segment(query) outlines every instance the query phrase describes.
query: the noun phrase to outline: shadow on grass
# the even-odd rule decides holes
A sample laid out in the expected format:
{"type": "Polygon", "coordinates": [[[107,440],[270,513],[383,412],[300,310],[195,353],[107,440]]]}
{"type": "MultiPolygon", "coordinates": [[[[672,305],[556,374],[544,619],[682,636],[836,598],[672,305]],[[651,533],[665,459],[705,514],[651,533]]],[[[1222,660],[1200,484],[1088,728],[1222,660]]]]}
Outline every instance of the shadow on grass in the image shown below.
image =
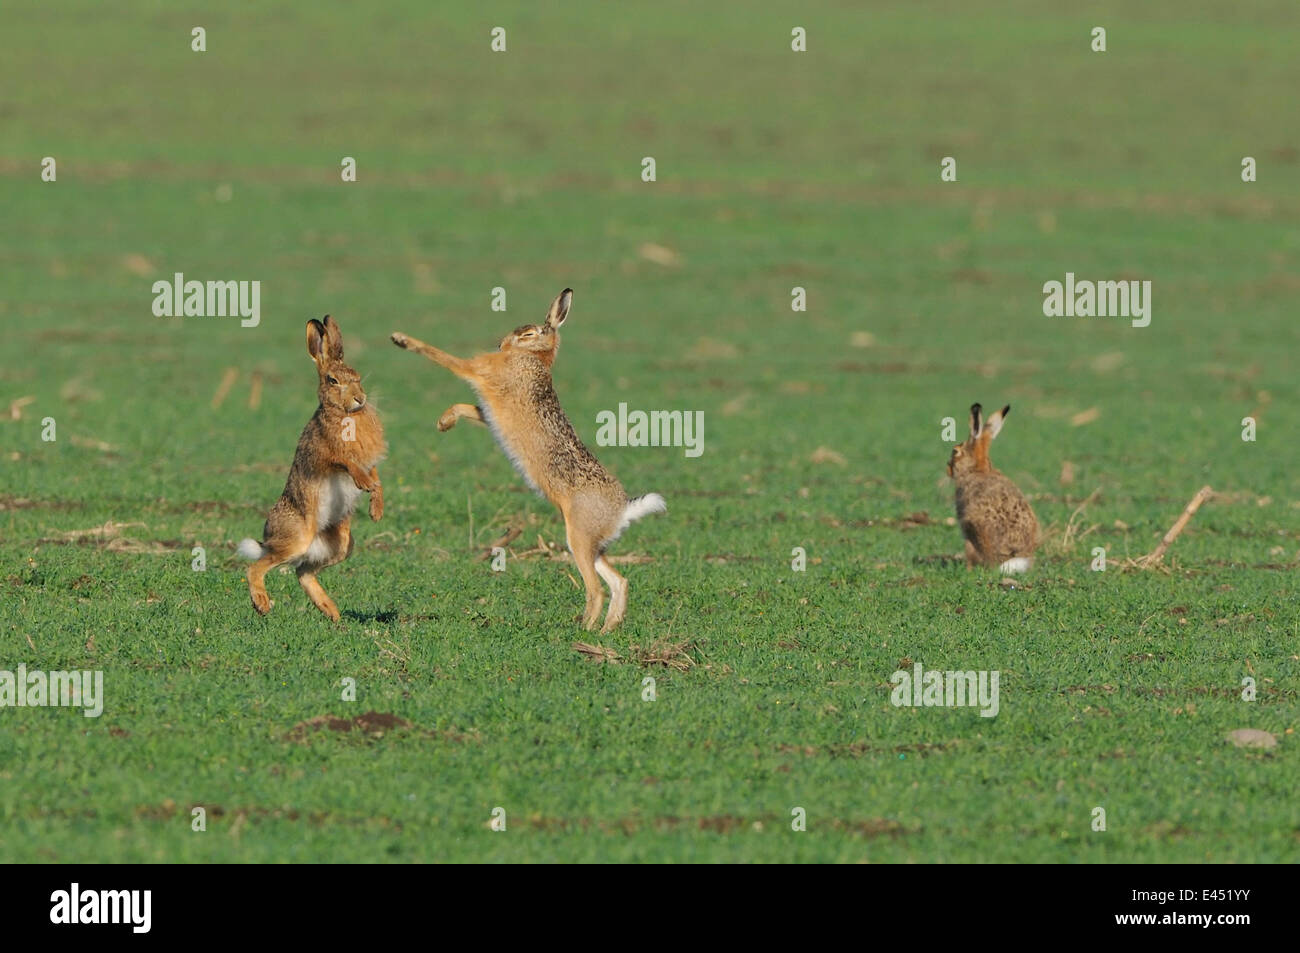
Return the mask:
{"type": "Polygon", "coordinates": [[[396,610],[386,610],[371,612],[352,610],[344,610],[340,612],[341,617],[355,621],[366,622],[394,623],[398,621],[400,616],[396,610]]]}

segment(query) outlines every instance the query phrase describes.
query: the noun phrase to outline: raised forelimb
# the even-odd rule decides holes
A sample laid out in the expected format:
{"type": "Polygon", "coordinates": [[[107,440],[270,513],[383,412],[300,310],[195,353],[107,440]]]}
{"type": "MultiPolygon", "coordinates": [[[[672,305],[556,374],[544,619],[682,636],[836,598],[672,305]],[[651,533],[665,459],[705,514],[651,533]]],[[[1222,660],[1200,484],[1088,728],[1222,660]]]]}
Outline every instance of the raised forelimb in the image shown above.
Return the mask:
{"type": "Polygon", "coordinates": [[[383,491],[378,472],[376,467],[372,467],[370,475],[373,480],[373,485],[370,491],[369,516],[374,521],[379,521],[383,515],[384,506],[383,491]]]}
{"type": "Polygon", "coordinates": [[[474,405],[462,403],[457,403],[448,408],[439,419],[437,424],[438,430],[444,432],[450,430],[462,418],[487,426],[478,407],[474,405]]]}
{"type": "Polygon", "coordinates": [[[456,357],[440,349],[399,332],[392,332],[391,339],[395,345],[422,355],[446,368],[462,379],[472,382],[482,379],[473,361],[456,357]]]}
{"type": "Polygon", "coordinates": [[[369,515],[374,522],[382,519],[383,509],[383,497],[382,486],[377,468],[372,466],[368,471],[353,462],[349,462],[345,465],[349,475],[359,489],[370,494],[369,515]]]}

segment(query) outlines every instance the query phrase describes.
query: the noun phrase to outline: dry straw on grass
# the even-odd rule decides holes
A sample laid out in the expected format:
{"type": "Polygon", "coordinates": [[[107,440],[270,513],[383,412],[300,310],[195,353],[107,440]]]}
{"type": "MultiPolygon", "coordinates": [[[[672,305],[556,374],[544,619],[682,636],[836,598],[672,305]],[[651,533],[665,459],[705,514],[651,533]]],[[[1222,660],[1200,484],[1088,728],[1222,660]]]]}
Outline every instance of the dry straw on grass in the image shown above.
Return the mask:
{"type": "Polygon", "coordinates": [[[1125,569],[1158,569],[1165,572],[1170,571],[1162,562],[1164,556],[1169,547],[1178,537],[1201,505],[1214,495],[1209,485],[1202,487],[1193,497],[1180,516],[1166,533],[1156,548],[1150,553],[1135,560],[1129,558],[1123,565],[1125,569]]]}
{"type": "Polygon", "coordinates": [[[627,658],[621,655],[615,650],[604,646],[578,642],[573,644],[574,649],[596,663],[619,664],[626,661],[646,667],[660,665],[675,671],[685,671],[694,666],[695,662],[690,653],[691,647],[689,640],[675,642],[665,639],[660,639],[643,648],[637,645],[630,645],[627,658]]]}
{"type": "Polygon", "coordinates": [[[1075,508],[1063,529],[1058,532],[1054,527],[1045,534],[1044,549],[1051,554],[1059,556],[1068,554],[1077,543],[1085,537],[1098,529],[1100,524],[1093,524],[1083,529],[1080,519],[1086,508],[1100,496],[1102,488],[1098,487],[1075,508]]]}

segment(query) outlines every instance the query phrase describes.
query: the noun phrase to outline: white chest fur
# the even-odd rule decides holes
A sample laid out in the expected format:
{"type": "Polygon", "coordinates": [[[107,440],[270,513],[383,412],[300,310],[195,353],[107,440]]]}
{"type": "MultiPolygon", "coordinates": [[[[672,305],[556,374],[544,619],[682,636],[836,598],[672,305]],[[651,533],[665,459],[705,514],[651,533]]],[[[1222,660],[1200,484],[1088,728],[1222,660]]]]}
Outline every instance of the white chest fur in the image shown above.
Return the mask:
{"type": "Polygon", "coordinates": [[[341,471],[332,474],[321,484],[317,506],[317,533],[337,525],[352,514],[361,491],[347,472],[341,471]]]}
{"type": "Polygon", "coordinates": [[[520,474],[531,489],[541,494],[540,488],[526,467],[524,456],[516,445],[511,435],[505,432],[498,421],[494,418],[489,402],[480,395],[478,404],[482,418],[497,443],[516,470],[520,474]]]}

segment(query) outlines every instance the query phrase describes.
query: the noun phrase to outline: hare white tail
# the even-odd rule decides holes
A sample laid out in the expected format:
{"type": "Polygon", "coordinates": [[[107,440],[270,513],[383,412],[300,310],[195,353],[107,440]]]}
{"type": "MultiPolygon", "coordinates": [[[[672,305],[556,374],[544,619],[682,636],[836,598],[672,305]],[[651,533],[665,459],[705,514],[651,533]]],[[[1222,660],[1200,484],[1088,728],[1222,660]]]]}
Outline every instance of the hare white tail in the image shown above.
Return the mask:
{"type": "Polygon", "coordinates": [[[613,535],[607,543],[617,539],[630,524],[649,515],[666,511],[667,507],[666,502],[660,494],[650,493],[639,497],[629,500],[613,535]]]}
{"type": "Polygon", "coordinates": [[[1005,573],[1023,573],[1028,572],[1032,565],[1032,559],[1025,557],[1016,557],[1006,561],[1000,565],[999,570],[1005,573]]]}
{"type": "Polygon", "coordinates": [[[237,551],[238,555],[242,558],[249,561],[256,561],[265,555],[266,551],[262,545],[250,538],[245,538],[238,544],[237,551]]]}

